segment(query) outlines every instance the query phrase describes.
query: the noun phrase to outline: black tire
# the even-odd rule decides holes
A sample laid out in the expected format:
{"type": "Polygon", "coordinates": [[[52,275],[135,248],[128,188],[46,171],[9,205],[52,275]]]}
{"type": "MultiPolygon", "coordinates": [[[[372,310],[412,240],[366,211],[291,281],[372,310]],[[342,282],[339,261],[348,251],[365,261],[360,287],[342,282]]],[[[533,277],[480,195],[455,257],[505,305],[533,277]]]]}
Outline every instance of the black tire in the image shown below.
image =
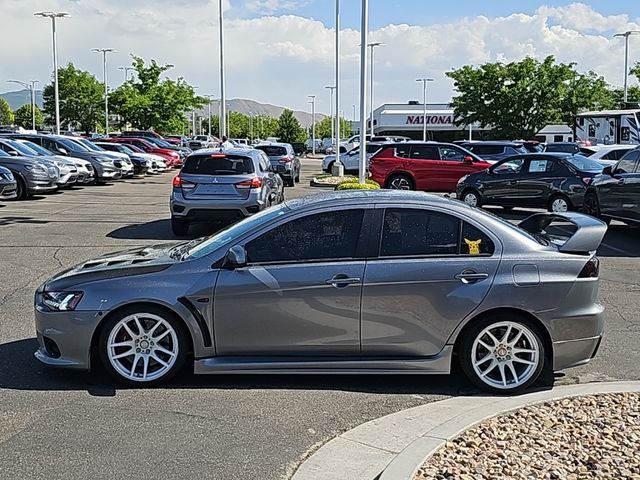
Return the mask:
{"type": "MultiPolygon", "coordinates": [[[[471,382],[480,389],[493,393],[506,394],[516,394],[528,388],[539,378],[544,369],[546,360],[544,344],[538,327],[526,317],[509,313],[498,313],[473,321],[472,325],[464,332],[457,345],[457,351],[461,368],[464,373],[471,382]],[[498,388],[481,378],[473,367],[473,345],[477,338],[484,330],[492,325],[496,325],[496,328],[503,328],[498,325],[504,322],[511,322],[528,331],[538,350],[538,356],[535,364],[529,372],[526,380],[514,386],[498,388]]],[[[491,378],[496,372],[489,370],[487,378],[491,378]]],[[[524,372],[529,367],[518,364],[522,369],[520,373],[524,372]]],[[[517,343],[524,342],[529,340],[525,338],[517,343]]],[[[513,339],[513,334],[508,338],[513,339]]],[[[509,373],[513,380],[513,374],[509,373]]],[[[477,359],[482,360],[484,356],[477,359]]]]}
{"type": "Polygon", "coordinates": [[[299,183],[300,181],[301,173],[299,169],[297,173],[297,174],[294,180],[295,183],[299,183]]]}
{"type": "Polygon", "coordinates": [[[171,220],[171,228],[174,234],[180,236],[184,236],[188,234],[190,224],[187,219],[172,217],[171,220]]]}
{"type": "Polygon", "coordinates": [[[330,163],[327,168],[327,171],[326,172],[330,174],[332,173],[333,166],[335,162],[330,162],[330,163]]]}
{"type": "Polygon", "coordinates": [[[143,387],[151,387],[165,383],[175,376],[183,367],[190,350],[190,343],[185,325],[177,316],[161,308],[150,305],[133,305],[123,309],[108,317],[101,327],[96,346],[98,350],[97,355],[103,368],[119,383],[130,386],[143,387]],[[115,369],[110,360],[107,344],[111,332],[121,320],[131,315],[139,315],[143,322],[145,314],[151,314],[160,317],[168,323],[176,333],[178,350],[173,365],[160,377],[146,381],[142,380],[136,381],[125,377],[115,369]]]}
{"type": "Polygon", "coordinates": [[[590,191],[585,196],[583,204],[583,208],[586,213],[597,218],[601,218],[601,214],[599,202],[596,192],[590,191]]]}
{"type": "Polygon", "coordinates": [[[468,205],[473,206],[478,208],[482,207],[482,198],[480,193],[476,190],[472,188],[468,188],[462,192],[460,200],[468,205]],[[475,198],[475,204],[472,204],[467,201],[467,197],[474,196],[475,198]]]}
{"type": "Polygon", "coordinates": [[[25,182],[21,177],[16,175],[15,177],[17,186],[16,192],[17,192],[16,200],[24,200],[28,198],[30,196],[25,182]]]}
{"type": "Polygon", "coordinates": [[[385,185],[385,188],[389,189],[410,190],[415,190],[415,185],[412,178],[407,175],[403,174],[397,174],[390,176],[385,185]],[[395,184],[399,186],[404,185],[409,188],[404,188],[394,187],[395,184]]]}
{"type": "Polygon", "coordinates": [[[556,194],[551,196],[548,202],[547,208],[549,212],[553,212],[554,204],[554,202],[558,201],[562,201],[566,204],[567,208],[566,212],[567,211],[571,211],[574,209],[572,204],[570,200],[566,195],[560,194],[556,194]]]}
{"type": "Polygon", "coordinates": [[[295,186],[294,177],[285,180],[285,186],[289,187],[293,187],[295,186]]]}

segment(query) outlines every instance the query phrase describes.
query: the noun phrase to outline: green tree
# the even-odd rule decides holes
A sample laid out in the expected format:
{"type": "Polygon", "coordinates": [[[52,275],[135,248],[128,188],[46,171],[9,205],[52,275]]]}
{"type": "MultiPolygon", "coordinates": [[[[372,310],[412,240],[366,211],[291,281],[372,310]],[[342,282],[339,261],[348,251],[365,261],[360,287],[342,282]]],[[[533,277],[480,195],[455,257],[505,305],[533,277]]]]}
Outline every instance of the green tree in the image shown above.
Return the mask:
{"type": "Polygon", "coordinates": [[[289,143],[303,141],[306,139],[306,134],[299,122],[295,117],[292,110],[285,109],[282,113],[278,120],[278,126],[276,135],[282,142],[289,143]]]}
{"type": "MultiPolygon", "coordinates": [[[[316,139],[331,138],[332,126],[332,121],[330,117],[326,117],[320,121],[316,123],[316,139]]],[[[351,136],[351,125],[349,121],[341,117],[340,122],[340,138],[344,140],[345,139],[351,136]]]]}
{"type": "MultiPolygon", "coordinates": [[[[88,133],[94,130],[98,124],[104,124],[104,86],[90,73],[76,68],[73,64],[69,62],[68,66],[58,69],[60,108],[60,123],[66,125],[68,124],[88,133]]],[[[45,86],[43,91],[44,111],[50,119],[55,117],[54,83],[45,86]]]]}
{"type": "Polygon", "coordinates": [[[0,125],[13,125],[14,121],[14,114],[8,102],[4,98],[0,98],[0,125]]]}
{"type": "Polygon", "coordinates": [[[217,137],[220,138],[219,129],[219,115],[213,115],[209,118],[207,118],[203,119],[203,131],[208,132],[208,127],[210,121],[211,123],[211,129],[212,135],[217,137]]]}
{"type": "MultiPolygon", "coordinates": [[[[27,104],[18,108],[15,112],[15,124],[27,129],[31,129],[33,125],[32,120],[32,115],[31,104],[27,104]]],[[[42,111],[36,105],[34,111],[35,109],[35,121],[36,127],[44,125],[44,119],[42,111]]]]}
{"type": "Polygon", "coordinates": [[[194,108],[199,108],[206,104],[207,99],[195,95],[194,89],[180,76],[176,81],[169,78],[161,78],[164,73],[171,69],[174,65],[158,65],[154,59],[147,65],[143,59],[132,55],[133,59],[132,65],[137,70],[137,80],[129,80],[115,90],[109,95],[111,111],[120,117],[120,127],[130,125],[135,128],[142,129],[151,129],[165,133],[182,133],[186,123],[187,113],[194,108]]]}
{"type": "Polygon", "coordinates": [[[541,61],[528,57],[519,62],[503,63],[488,63],[478,67],[466,66],[446,73],[454,82],[454,86],[458,93],[452,102],[459,125],[480,124],[483,128],[490,127],[492,136],[499,138],[531,138],[548,123],[557,122],[572,123],[575,114],[585,110],[612,107],[612,99],[604,79],[591,72],[584,74],[576,73],[575,64],[556,63],[552,55],[541,61]]]}

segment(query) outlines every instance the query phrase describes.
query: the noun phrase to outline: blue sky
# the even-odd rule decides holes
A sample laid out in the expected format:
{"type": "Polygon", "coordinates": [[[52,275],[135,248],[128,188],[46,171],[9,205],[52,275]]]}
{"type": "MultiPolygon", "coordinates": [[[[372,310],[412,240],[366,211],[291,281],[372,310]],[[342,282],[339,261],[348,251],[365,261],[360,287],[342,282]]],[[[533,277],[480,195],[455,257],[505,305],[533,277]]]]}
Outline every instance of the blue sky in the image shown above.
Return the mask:
{"type": "MultiPolygon", "coordinates": [[[[508,0],[456,0],[452,1],[416,0],[369,0],[370,28],[377,29],[389,24],[399,24],[404,23],[422,25],[454,21],[463,17],[473,17],[482,15],[490,17],[506,16],[516,13],[532,14],[542,5],[557,7],[566,6],[576,3],[575,0],[554,1],[508,0]]],[[[275,14],[293,14],[316,19],[329,26],[334,25],[335,0],[302,0],[298,3],[294,1],[283,1],[282,4],[297,4],[301,6],[278,9],[275,14]]],[[[583,0],[579,2],[592,6],[604,15],[628,14],[632,15],[640,13],[639,0],[617,0],[608,2],[583,0]]],[[[360,0],[341,0],[341,16],[344,28],[360,29],[360,0]]],[[[241,4],[242,0],[232,0],[232,4],[241,4]]]]}

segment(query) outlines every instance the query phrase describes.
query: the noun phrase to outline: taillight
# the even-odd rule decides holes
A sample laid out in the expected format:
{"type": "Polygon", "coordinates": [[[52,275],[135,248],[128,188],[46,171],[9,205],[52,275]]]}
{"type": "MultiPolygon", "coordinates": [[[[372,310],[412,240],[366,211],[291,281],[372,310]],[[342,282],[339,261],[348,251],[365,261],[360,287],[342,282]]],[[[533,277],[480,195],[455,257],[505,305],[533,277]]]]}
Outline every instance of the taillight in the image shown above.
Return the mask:
{"type": "Polygon", "coordinates": [[[592,177],[582,177],[582,182],[586,185],[590,185],[593,179],[592,177]]]}
{"type": "Polygon", "coordinates": [[[262,178],[258,177],[257,177],[252,178],[252,179],[241,182],[235,184],[236,188],[240,189],[257,188],[261,188],[262,186],[262,178]]]}
{"type": "Polygon", "coordinates": [[[583,268],[577,278],[597,278],[599,275],[599,259],[594,256],[587,262],[583,268]]]}
{"type": "Polygon", "coordinates": [[[289,157],[285,157],[280,159],[279,158],[279,163],[284,164],[289,163],[293,160],[289,157]]]}
{"type": "Polygon", "coordinates": [[[172,183],[173,188],[180,188],[187,189],[194,188],[195,184],[191,182],[187,181],[183,179],[178,175],[178,176],[174,177],[172,183]]]}

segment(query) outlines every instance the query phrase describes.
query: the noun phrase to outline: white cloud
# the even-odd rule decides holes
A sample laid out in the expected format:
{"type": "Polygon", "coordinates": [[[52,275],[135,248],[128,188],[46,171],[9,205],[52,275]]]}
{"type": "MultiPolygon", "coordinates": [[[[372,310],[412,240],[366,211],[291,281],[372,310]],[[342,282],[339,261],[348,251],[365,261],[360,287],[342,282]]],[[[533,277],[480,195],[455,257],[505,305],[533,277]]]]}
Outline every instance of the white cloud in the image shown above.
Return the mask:
{"type": "MultiPolygon", "coordinates": [[[[541,7],[533,14],[516,13],[499,18],[469,17],[448,23],[428,25],[388,25],[371,33],[371,39],[386,44],[376,50],[376,100],[405,102],[420,97],[415,78],[430,74],[437,80],[430,87],[429,98],[434,101],[449,101],[452,94],[452,84],[444,75],[446,71],[465,65],[500,60],[518,60],[527,54],[541,59],[550,54],[564,62],[576,62],[579,70],[595,70],[613,84],[622,84],[623,40],[610,38],[615,30],[640,29],[640,20],[623,15],[606,16],[581,3],[563,7],[541,7]]],[[[120,0],[49,0],[46,9],[68,10],[73,16],[59,22],[60,64],[70,61],[101,76],[102,68],[99,56],[90,52],[91,47],[115,47],[119,52],[110,57],[110,79],[114,86],[123,76],[117,67],[130,64],[129,53],[176,65],[168,74],[184,77],[203,94],[218,94],[217,0],[139,0],[135,2],[120,0]]],[[[245,18],[247,2],[225,0],[228,11],[226,26],[227,87],[229,97],[241,97],[308,110],[307,94],[318,94],[318,109],[326,113],[329,109],[329,94],[324,87],[333,83],[334,30],[319,21],[292,15],[245,18]]],[[[0,78],[48,80],[51,70],[50,24],[31,15],[43,7],[42,0],[0,0],[0,10],[5,21],[0,32],[0,44],[9,46],[0,52],[0,78]]],[[[351,116],[351,105],[357,103],[358,89],[359,33],[347,29],[341,32],[343,69],[343,107],[347,116],[351,116]]],[[[249,0],[264,9],[279,9],[299,0],[249,0]]],[[[631,61],[640,60],[640,40],[631,38],[631,61]]],[[[9,84],[0,84],[0,91],[11,88],[9,84]]]]}
{"type": "Polygon", "coordinates": [[[244,6],[248,11],[254,13],[271,15],[279,11],[291,11],[306,5],[310,3],[309,0],[248,0],[244,6]]]}

